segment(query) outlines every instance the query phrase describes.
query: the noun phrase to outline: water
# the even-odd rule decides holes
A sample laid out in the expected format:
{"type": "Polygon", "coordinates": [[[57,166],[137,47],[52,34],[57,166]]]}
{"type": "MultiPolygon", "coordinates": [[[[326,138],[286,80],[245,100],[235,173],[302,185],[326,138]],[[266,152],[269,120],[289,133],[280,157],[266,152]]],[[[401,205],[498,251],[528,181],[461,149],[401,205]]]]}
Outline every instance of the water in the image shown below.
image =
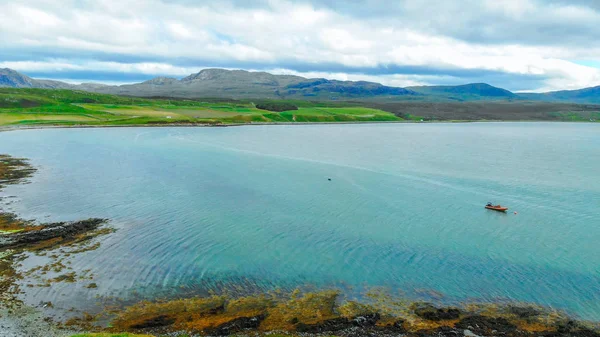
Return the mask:
{"type": "Polygon", "coordinates": [[[269,126],[218,128],[134,128],[29,130],[0,133],[0,153],[29,158],[39,170],[28,185],[8,186],[2,194],[19,196],[19,201],[9,206],[21,216],[46,221],[71,220],[92,217],[110,218],[118,231],[105,239],[99,249],[72,257],[75,270],[91,269],[99,289],[92,291],[79,285],[59,283],[52,287],[27,289],[34,300],[47,299],[66,306],[91,302],[96,294],[129,297],[133,290],[147,295],[213,289],[235,284],[257,289],[303,285],[361,287],[381,286],[403,290],[410,296],[422,294],[424,289],[442,293],[446,301],[483,301],[510,300],[532,302],[562,309],[586,319],[600,320],[600,135],[600,125],[556,123],[473,123],[469,124],[416,124],[269,126]],[[489,201],[509,205],[508,215],[486,210],[482,206],[489,201]]]}

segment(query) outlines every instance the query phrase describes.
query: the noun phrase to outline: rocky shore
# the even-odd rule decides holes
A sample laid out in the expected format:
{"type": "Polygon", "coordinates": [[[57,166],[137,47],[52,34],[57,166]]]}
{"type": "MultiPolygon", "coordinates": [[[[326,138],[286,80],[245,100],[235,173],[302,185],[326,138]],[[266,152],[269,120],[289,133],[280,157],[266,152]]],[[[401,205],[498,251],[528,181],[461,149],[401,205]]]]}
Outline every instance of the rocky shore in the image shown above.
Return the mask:
{"type": "Polygon", "coordinates": [[[376,302],[365,303],[341,299],[341,294],[335,291],[324,291],[315,293],[293,293],[288,296],[271,296],[266,294],[234,299],[216,296],[205,298],[184,299],[162,302],[144,302],[112,312],[114,316],[110,328],[101,328],[97,331],[111,332],[124,331],[155,336],[213,336],[240,335],[330,336],[356,337],[361,336],[456,337],[496,336],[517,337],[600,337],[597,327],[590,323],[576,321],[561,313],[545,308],[522,304],[498,306],[491,304],[454,307],[438,307],[433,304],[421,302],[411,303],[387,297],[386,303],[376,302]]]}
{"type": "MultiPolygon", "coordinates": [[[[106,219],[91,219],[69,222],[61,222],[40,224],[30,221],[19,219],[17,215],[3,211],[0,207],[0,337],[43,337],[70,336],[75,332],[59,328],[40,311],[21,302],[18,295],[24,292],[19,282],[27,277],[41,283],[39,286],[51,286],[52,283],[75,280],[76,275],[72,272],[63,274],[53,279],[45,279],[31,271],[25,273],[17,267],[27,254],[46,256],[48,252],[58,249],[70,254],[97,248],[92,242],[93,237],[111,232],[109,228],[100,228],[106,223],[106,219]]],[[[0,154],[0,190],[7,185],[23,183],[37,171],[30,165],[27,160],[0,154]]],[[[48,265],[38,267],[40,275],[45,275],[49,269],[59,273],[70,269],[63,262],[63,257],[53,252],[48,258],[48,265]]]]}

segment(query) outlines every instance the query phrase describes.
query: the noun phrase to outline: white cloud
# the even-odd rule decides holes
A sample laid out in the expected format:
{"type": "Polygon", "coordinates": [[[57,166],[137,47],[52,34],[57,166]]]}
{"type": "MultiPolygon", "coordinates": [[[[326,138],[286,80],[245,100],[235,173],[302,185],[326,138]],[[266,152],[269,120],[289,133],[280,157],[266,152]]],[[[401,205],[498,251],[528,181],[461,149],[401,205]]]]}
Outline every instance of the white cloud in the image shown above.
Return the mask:
{"type": "Polygon", "coordinates": [[[17,7],[16,11],[20,16],[23,21],[31,25],[42,26],[48,27],[49,26],[57,26],[61,21],[55,16],[39,10],[33,8],[25,7],[17,7]]]}
{"type": "Polygon", "coordinates": [[[132,63],[107,62],[95,61],[82,61],[84,62],[69,60],[52,60],[48,61],[12,61],[0,62],[0,68],[10,68],[19,71],[26,72],[28,71],[41,73],[66,72],[113,72],[131,74],[156,75],[165,75],[179,77],[183,77],[199,70],[195,67],[179,67],[166,63],[154,63],[150,62],[132,63]]]}
{"type": "MultiPolygon", "coordinates": [[[[464,76],[465,80],[487,81],[487,73],[501,73],[520,81],[527,77],[540,80],[531,81],[531,90],[561,89],[600,85],[600,70],[569,62],[577,59],[600,60],[600,46],[592,43],[573,44],[566,36],[574,36],[581,41],[595,41],[600,35],[600,13],[588,7],[569,3],[546,3],[540,0],[474,1],[403,1],[396,4],[373,0],[332,8],[318,3],[271,0],[243,7],[233,2],[168,2],[157,0],[101,0],[90,2],[71,0],[14,0],[0,4],[0,61],[10,53],[20,55],[17,60],[0,63],[21,71],[74,71],[115,72],[182,76],[199,70],[200,66],[209,63],[235,68],[242,64],[261,70],[284,68],[304,74],[321,74],[325,77],[372,80],[392,85],[435,84],[437,79],[447,81],[449,74],[443,73],[443,68],[455,73],[462,71],[482,74],[464,76]],[[381,69],[420,68],[421,74],[379,74],[381,69]],[[42,56],[26,58],[31,50],[42,56]],[[127,58],[150,60],[128,63],[127,58]],[[442,72],[430,75],[422,69],[442,72]],[[61,52],[60,60],[52,55],[61,52]]],[[[509,86],[522,88],[524,84],[507,82],[509,86]]]]}
{"type": "Polygon", "coordinates": [[[179,23],[171,23],[167,25],[167,26],[169,30],[173,35],[173,37],[177,38],[188,39],[192,37],[192,32],[189,30],[183,25],[179,23]]]}

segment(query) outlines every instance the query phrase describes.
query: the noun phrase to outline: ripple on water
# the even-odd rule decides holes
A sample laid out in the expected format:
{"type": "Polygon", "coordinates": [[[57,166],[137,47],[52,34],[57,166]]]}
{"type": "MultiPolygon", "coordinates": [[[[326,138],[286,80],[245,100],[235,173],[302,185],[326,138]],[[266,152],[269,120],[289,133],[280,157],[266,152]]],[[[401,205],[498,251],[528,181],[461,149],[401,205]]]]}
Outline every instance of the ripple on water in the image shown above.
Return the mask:
{"type": "Polygon", "coordinates": [[[597,178],[600,142],[599,125],[530,123],[445,125],[371,125],[181,129],[158,129],[141,135],[142,129],[58,130],[20,131],[0,134],[0,152],[30,158],[39,169],[31,184],[6,188],[4,195],[18,195],[20,200],[10,205],[23,217],[63,220],[92,217],[108,217],[118,229],[98,250],[71,257],[74,269],[93,269],[99,289],[70,291],[69,284],[35,290],[35,299],[46,298],[66,308],[80,300],[100,295],[131,296],[132,288],[145,295],[227,288],[237,283],[260,290],[301,285],[389,286],[395,289],[429,289],[443,293],[447,300],[473,299],[530,301],[569,310],[586,318],[600,319],[600,247],[596,242],[600,234],[600,209],[590,206],[600,204],[600,182],[597,178]],[[508,205],[511,212],[505,215],[482,209],[487,200],[508,205]],[[574,147],[570,140],[581,139],[574,147]]]}

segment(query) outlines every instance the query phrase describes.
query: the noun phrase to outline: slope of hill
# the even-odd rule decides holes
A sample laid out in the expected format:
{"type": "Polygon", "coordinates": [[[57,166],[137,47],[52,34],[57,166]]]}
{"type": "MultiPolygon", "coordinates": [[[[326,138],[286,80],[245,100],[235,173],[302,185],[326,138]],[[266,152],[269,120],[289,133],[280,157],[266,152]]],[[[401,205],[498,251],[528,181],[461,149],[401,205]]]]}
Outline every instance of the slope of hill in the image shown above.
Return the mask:
{"type": "Polygon", "coordinates": [[[59,89],[68,89],[74,86],[63,82],[51,80],[36,80],[29,77],[11,69],[4,68],[0,70],[0,87],[25,88],[36,88],[59,89]]]}
{"type": "Polygon", "coordinates": [[[600,86],[595,86],[597,87],[593,87],[576,90],[570,90],[558,91],[542,93],[521,93],[518,95],[526,99],[543,101],[566,102],[585,103],[600,104],[600,86]]]}
{"type": "Polygon", "coordinates": [[[200,100],[180,99],[159,99],[128,97],[87,92],[78,90],[67,90],[24,88],[0,88],[0,126],[39,125],[155,125],[186,124],[190,125],[207,124],[277,123],[318,122],[365,122],[398,121],[403,120],[390,112],[366,107],[361,103],[339,102],[313,102],[305,100],[296,101],[279,99],[275,100],[218,100],[204,99],[200,100]]]}
{"type": "Polygon", "coordinates": [[[519,97],[519,96],[505,89],[495,87],[485,83],[474,83],[455,86],[424,86],[408,87],[406,88],[422,94],[458,101],[489,100],[500,100],[515,99],[519,97]]]}
{"type": "Polygon", "coordinates": [[[422,96],[415,92],[402,88],[385,86],[378,83],[362,81],[355,82],[347,81],[328,80],[323,78],[318,79],[307,79],[297,83],[288,85],[282,95],[289,96],[295,96],[299,95],[306,97],[326,98],[335,99],[336,97],[359,98],[368,98],[384,96],[390,97],[401,96],[422,96]]]}

